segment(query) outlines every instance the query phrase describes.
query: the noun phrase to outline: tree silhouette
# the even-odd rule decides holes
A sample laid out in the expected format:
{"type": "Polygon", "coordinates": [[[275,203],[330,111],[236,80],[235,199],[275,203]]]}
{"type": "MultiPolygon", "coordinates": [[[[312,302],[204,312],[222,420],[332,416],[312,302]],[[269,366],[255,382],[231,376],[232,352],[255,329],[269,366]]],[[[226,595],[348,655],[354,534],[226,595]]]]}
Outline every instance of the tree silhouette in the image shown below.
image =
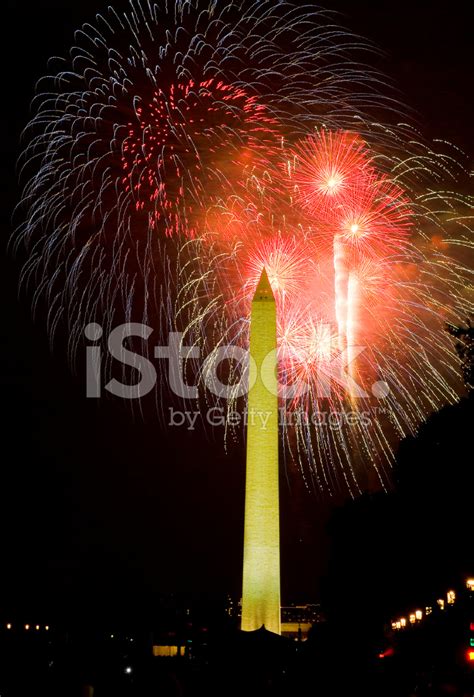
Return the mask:
{"type": "Polygon", "coordinates": [[[474,412],[474,328],[470,320],[464,327],[449,326],[448,331],[458,340],[456,345],[468,394],[457,403],[432,414],[414,436],[406,437],[399,446],[394,469],[394,491],[388,494],[366,494],[336,510],[329,526],[332,546],[324,600],[333,621],[342,625],[350,619],[351,623],[364,629],[368,642],[375,640],[382,624],[398,613],[419,605],[430,604],[451,585],[474,571],[474,559],[472,543],[472,496],[474,481],[472,428],[474,412]]]}
{"type": "Polygon", "coordinates": [[[466,388],[470,391],[474,391],[474,326],[471,319],[468,319],[465,325],[456,326],[451,324],[447,324],[447,331],[458,340],[456,344],[456,349],[461,361],[461,367],[466,388]]]}

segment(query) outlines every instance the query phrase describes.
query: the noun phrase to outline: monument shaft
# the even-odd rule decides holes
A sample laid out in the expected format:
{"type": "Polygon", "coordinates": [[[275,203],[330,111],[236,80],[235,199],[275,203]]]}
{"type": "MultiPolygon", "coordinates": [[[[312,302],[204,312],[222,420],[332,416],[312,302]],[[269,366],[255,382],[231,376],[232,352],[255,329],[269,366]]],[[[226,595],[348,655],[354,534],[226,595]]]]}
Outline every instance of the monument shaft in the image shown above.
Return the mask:
{"type": "Polygon", "coordinates": [[[250,333],[250,354],[255,363],[250,365],[250,385],[255,381],[249,392],[247,422],[247,450],[245,508],[242,610],[242,630],[249,631],[257,629],[264,625],[267,630],[280,634],[280,563],[278,429],[276,309],[275,301],[267,275],[264,269],[252,302],[250,333]]]}

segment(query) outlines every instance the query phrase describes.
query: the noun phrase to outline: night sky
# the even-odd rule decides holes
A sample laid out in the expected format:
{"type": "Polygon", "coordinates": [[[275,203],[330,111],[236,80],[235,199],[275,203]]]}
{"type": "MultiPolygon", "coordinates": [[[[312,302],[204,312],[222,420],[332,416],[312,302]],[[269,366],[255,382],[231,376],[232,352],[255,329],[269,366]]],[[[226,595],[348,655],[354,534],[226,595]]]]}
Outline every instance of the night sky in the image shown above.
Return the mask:
{"type": "MultiPolygon", "coordinates": [[[[19,260],[15,262],[5,249],[11,229],[11,212],[18,198],[14,164],[19,151],[19,133],[26,124],[35,81],[45,72],[48,56],[65,54],[73,41],[72,31],[107,4],[99,1],[10,2],[3,5],[3,67],[2,152],[1,337],[2,428],[0,486],[1,563],[0,584],[0,610],[8,608],[20,614],[44,613],[45,619],[83,612],[93,615],[139,612],[145,615],[159,592],[177,591],[212,594],[239,592],[243,519],[244,451],[242,446],[226,457],[217,431],[215,442],[206,441],[198,432],[166,432],[155,417],[143,419],[118,400],[86,401],[82,380],[73,376],[61,348],[51,352],[42,317],[34,324],[28,294],[18,297],[19,260]]],[[[402,1],[395,3],[363,2],[332,2],[325,5],[346,14],[341,22],[385,50],[386,57],[373,59],[398,86],[401,100],[414,110],[413,118],[427,136],[450,140],[468,152],[473,153],[472,26],[464,3],[439,4],[402,1]]],[[[282,479],[282,577],[284,602],[317,600],[326,562],[327,544],[324,529],[334,501],[322,500],[305,491],[299,474],[291,469],[282,479]]]]}

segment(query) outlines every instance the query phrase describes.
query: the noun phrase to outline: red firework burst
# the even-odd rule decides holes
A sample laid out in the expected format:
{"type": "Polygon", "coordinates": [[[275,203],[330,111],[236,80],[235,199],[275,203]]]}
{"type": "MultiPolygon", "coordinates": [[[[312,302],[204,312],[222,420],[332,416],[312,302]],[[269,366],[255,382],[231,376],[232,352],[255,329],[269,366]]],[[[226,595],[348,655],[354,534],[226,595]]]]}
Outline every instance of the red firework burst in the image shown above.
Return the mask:
{"type": "Polygon", "coordinates": [[[127,123],[127,136],[122,143],[121,164],[124,174],[122,181],[125,191],[130,194],[136,211],[149,210],[151,202],[155,224],[161,221],[166,234],[180,233],[192,238],[197,232],[196,214],[201,211],[203,205],[209,204],[210,196],[228,194],[244,167],[255,167],[276,144],[276,120],[269,116],[265,107],[241,88],[225,84],[221,81],[209,79],[198,83],[191,80],[185,83],[172,84],[168,90],[157,89],[148,101],[141,102],[135,109],[135,118],[127,123]]]}
{"type": "Polygon", "coordinates": [[[347,132],[334,132],[322,130],[315,135],[309,136],[294,147],[289,165],[289,172],[296,202],[304,208],[312,215],[324,215],[327,210],[345,204],[350,193],[372,170],[366,144],[358,135],[347,132]]]}
{"type": "Polygon", "coordinates": [[[314,267],[309,249],[309,245],[305,245],[303,241],[292,236],[286,238],[280,235],[271,238],[255,241],[253,247],[248,254],[244,262],[244,273],[247,280],[246,284],[249,290],[250,297],[253,293],[264,267],[265,268],[274,294],[278,303],[283,304],[287,299],[301,296],[309,277],[314,274],[314,267]]]}
{"type": "Polygon", "coordinates": [[[344,204],[333,208],[328,214],[326,223],[348,248],[352,256],[356,255],[360,262],[365,258],[381,258],[403,252],[406,244],[412,222],[412,213],[409,203],[402,190],[381,175],[372,174],[360,180],[357,185],[349,190],[344,204]]]}

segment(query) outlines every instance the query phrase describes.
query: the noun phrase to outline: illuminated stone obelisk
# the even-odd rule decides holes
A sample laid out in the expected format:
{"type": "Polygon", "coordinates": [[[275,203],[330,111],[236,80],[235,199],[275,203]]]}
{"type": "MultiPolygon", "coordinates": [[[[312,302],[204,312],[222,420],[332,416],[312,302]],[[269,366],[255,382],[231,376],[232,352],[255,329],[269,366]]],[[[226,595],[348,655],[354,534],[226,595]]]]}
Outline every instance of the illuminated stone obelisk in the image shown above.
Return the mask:
{"type": "Polygon", "coordinates": [[[247,449],[245,506],[243,580],[241,629],[247,631],[255,630],[264,625],[267,630],[280,634],[280,555],[279,508],[278,426],[276,311],[275,301],[267,274],[264,268],[252,302],[250,332],[250,355],[254,362],[250,364],[250,384],[256,379],[248,394],[247,435],[247,449]]]}

